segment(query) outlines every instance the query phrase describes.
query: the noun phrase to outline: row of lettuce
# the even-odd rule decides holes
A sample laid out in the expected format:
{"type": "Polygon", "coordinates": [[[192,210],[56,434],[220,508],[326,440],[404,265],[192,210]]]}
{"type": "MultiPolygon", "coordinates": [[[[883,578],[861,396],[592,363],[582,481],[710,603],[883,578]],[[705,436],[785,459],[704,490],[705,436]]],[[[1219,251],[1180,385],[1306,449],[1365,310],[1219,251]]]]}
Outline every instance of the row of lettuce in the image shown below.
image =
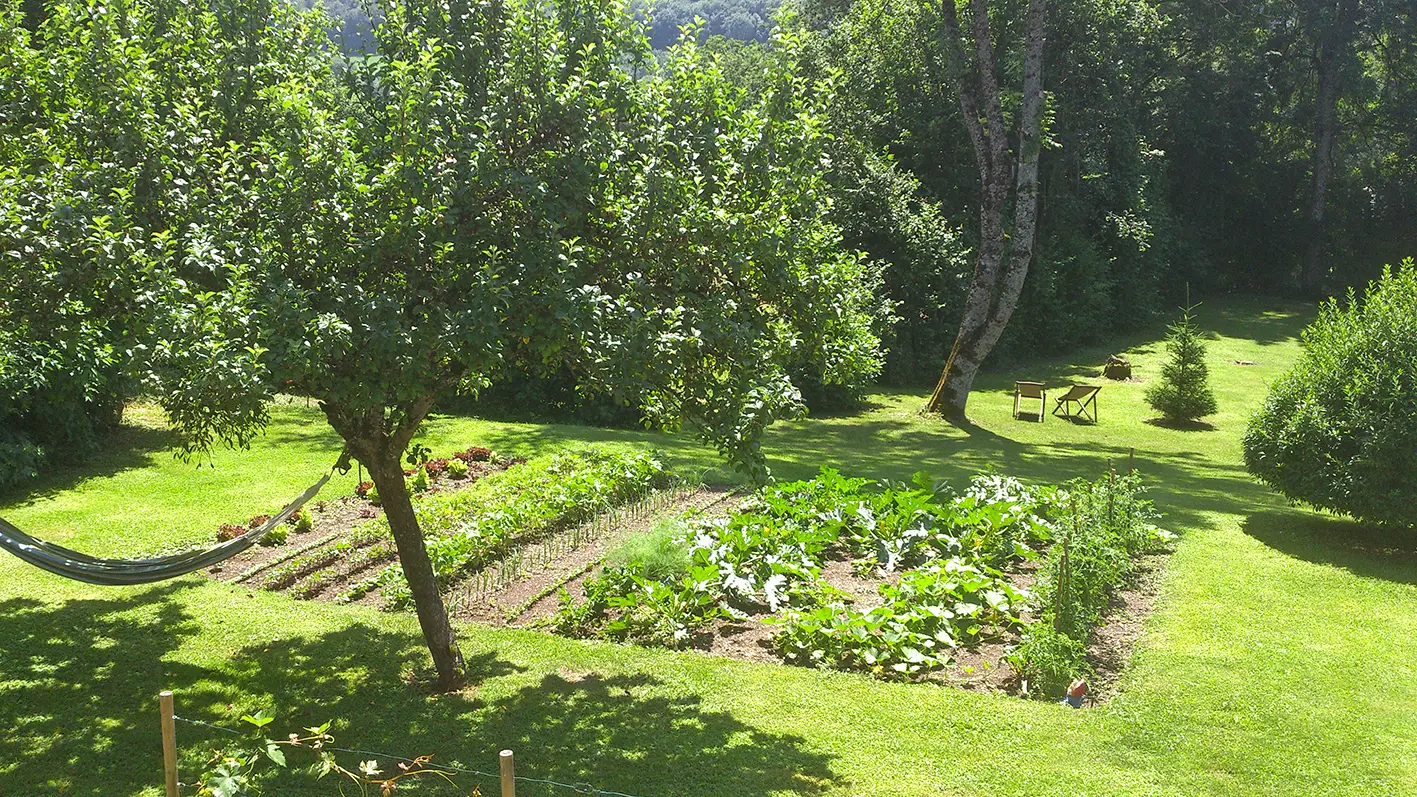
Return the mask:
{"type": "MultiPolygon", "coordinates": [[[[431,482],[419,494],[414,506],[439,583],[444,589],[511,552],[513,548],[534,542],[669,484],[669,473],[657,455],[590,448],[555,453],[531,459],[504,459],[482,449],[420,464],[410,479],[431,482]],[[475,483],[456,490],[437,490],[440,479],[475,478],[475,483]],[[471,463],[487,463],[481,468],[466,469],[471,463]]],[[[377,515],[334,541],[289,559],[263,573],[263,585],[305,598],[323,594],[338,582],[337,602],[359,600],[377,589],[390,609],[411,605],[411,596],[399,565],[387,520],[377,515]]],[[[378,494],[361,484],[362,494],[377,503],[378,494]]]]}
{"type": "Polygon", "coordinates": [[[888,678],[918,678],[951,664],[958,651],[996,640],[1011,645],[1010,661],[1035,693],[1057,694],[1073,676],[1087,672],[1086,643],[1114,592],[1126,584],[1141,554],[1170,540],[1153,522],[1155,513],[1136,476],[1111,473],[1096,481],[1077,480],[1060,487],[1030,487],[1010,477],[979,475],[959,494],[919,473],[910,484],[868,482],[824,468],[816,479],[764,487],[727,518],[668,521],[611,556],[604,572],[587,584],[583,602],[564,594],[552,628],[563,634],[684,647],[720,620],[758,620],[779,626],[773,642],[786,661],[816,667],[869,671],[888,678]],[[879,600],[868,608],[823,577],[827,566],[848,561],[859,575],[879,581],[879,600]]]}

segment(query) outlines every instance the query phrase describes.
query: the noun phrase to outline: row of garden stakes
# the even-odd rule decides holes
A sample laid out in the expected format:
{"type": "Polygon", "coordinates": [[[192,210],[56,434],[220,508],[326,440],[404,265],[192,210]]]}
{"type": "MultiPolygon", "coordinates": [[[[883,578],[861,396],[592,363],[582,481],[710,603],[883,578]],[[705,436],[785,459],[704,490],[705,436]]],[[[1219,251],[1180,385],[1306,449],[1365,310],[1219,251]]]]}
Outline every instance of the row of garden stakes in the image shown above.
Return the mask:
{"type": "Polygon", "coordinates": [[[684,499],[695,490],[687,484],[676,484],[667,490],[654,490],[642,495],[635,501],[597,513],[559,534],[518,547],[497,562],[486,567],[467,581],[463,596],[464,606],[481,601],[523,577],[528,571],[528,567],[547,567],[558,558],[602,537],[606,532],[619,527],[623,523],[647,518],[684,499]]]}

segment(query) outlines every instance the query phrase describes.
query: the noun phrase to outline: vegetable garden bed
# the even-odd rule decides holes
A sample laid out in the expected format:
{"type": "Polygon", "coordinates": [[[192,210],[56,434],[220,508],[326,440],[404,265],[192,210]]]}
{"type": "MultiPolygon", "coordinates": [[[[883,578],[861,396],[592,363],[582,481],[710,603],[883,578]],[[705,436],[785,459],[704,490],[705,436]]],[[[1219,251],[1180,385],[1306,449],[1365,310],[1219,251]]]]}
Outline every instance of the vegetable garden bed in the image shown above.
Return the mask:
{"type": "MultiPolygon", "coordinates": [[[[207,572],[213,578],[254,587],[288,591],[301,598],[331,597],[332,587],[395,558],[384,535],[372,534],[369,525],[384,515],[376,492],[368,482],[359,485],[354,493],[329,500],[319,500],[307,505],[277,534],[207,572]]],[[[416,505],[435,497],[465,490],[491,475],[523,462],[498,456],[488,449],[473,447],[444,459],[433,459],[406,471],[411,485],[424,484],[423,490],[413,490],[416,505]]],[[[220,534],[243,527],[223,525],[220,534]]]]}
{"type": "MultiPolygon", "coordinates": [[[[420,465],[410,482],[420,489],[415,505],[439,582],[455,617],[488,624],[538,627],[567,635],[694,649],[738,658],[867,672],[888,679],[931,681],[1054,697],[1074,675],[1091,677],[1094,696],[1108,693],[1151,606],[1169,535],[1158,529],[1137,477],[1109,473],[1095,482],[1076,480],[1061,487],[1031,487],[1007,476],[979,476],[958,494],[920,474],[909,484],[876,483],[824,469],[816,479],[765,488],[748,497],[675,483],[654,456],[586,449],[525,461],[468,457],[454,479],[444,459],[420,465]]],[[[256,549],[231,562],[218,577],[304,598],[407,608],[408,596],[386,521],[370,496],[355,495],[322,505],[283,547],[256,549]]]]}
{"type": "Polygon", "coordinates": [[[1011,478],[981,475],[959,495],[919,474],[912,484],[878,484],[824,470],[817,479],[764,488],[729,517],[692,520],[668,533],[642,558],[629,557],[586,580],[579,594],[564,593],[561,610],[544,624],[562,634],[697,649],[736,657],[869,672],[883,678],[939,681],[1053,697],[1076,675],[1095,675],[1109,684],[1126,659],[1154,590],[1162,549],[1171,536],[1156,527],[1138,477],[1109,473],[1096,482],[1074,481],[1062,487],[1029,487],[1011,478]],[[675,557],[670,539],[680,547],[677,566],[664,565],[675,557]]]}
{"type": "Polygon", "coordinates": [[[562,593],[584,598],[584,584],[602,569],[604,557],[626,539],[649,530],[662,518],[685,516],[717,516],[736,506],[739,496],[725,488],[681,485],[667,491],[653,493],[645,498],[603,513],[564,536],[579,536],[582,544],[562,546],[561,555],[522,561],[512,576],[489,590],[477,592],[471,579],[449,599],[458,618],[490,625],[537,627],[556,614],[562,593]]]}
{"type": "MultiPolygon", "coordinates": [[[[518,574],[532,552],[566,554],[583,542],[581,531],[604,513],[633,502],[647,500],[670,486],[669,474],[652,455],[611,453],[591,448],[527,460],[499,458],[484,449],[469,450],[477,455],[427,461],[412,469],[410,484],[415,487],[414,505],[440,585],[451,595],[465,594],[468,583],[488,585],[491,571],[500,571],[498,584],[518,574]]],[[[370,603],[388,608],[405,608],[410,601],[391,535],[375,494],[363,484],[357,494],[317,504],[299,525],[293,525],[283,545],[254,549],[211,571],[213,577],[254,587],[283,591],[297,598],[370,603]]]]}

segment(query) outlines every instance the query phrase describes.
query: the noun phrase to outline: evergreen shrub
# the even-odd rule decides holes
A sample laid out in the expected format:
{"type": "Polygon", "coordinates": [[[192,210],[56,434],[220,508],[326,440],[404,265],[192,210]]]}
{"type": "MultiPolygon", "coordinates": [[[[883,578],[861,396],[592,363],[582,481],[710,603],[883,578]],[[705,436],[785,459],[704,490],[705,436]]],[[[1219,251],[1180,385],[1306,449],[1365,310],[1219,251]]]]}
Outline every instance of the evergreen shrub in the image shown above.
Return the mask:
{"type": "Polygon", "coordinates": [[[1417,267],[1410,258],[1395,271],[1389,269],[1371,285],[1362,301],[1350,290],[1346,301],[1325,303],[1317,319],[1303,334],[1304,352],[1291,371],[1275,383],[1262,409],[1252,418],[1243,440],[1245,462],[1250,473],[1293,500],[1362,520],[1397,527],[1417,526],[1417,267]]]}
{"type": "Polygon", "coordinates": [[[1146,392],[1147,401],[1169,424],[1192,422],[1216,413],[1218,408],[1216,399],[1208,383],[1208,368],[1205,360],[1206,348],[1194,319],[1195,304],[1182,308],[1182,317],[1170,326],[1166,345],[1170,358],[1163,368],[1159,379],[1146,392]]]}

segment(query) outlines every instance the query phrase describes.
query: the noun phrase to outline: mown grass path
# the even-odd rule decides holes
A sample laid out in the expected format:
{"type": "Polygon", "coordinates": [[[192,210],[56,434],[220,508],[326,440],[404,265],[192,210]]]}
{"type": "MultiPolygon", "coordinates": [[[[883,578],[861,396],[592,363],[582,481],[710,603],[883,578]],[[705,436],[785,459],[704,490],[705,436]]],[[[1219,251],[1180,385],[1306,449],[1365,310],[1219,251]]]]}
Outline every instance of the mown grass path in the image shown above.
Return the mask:
{"type": "MultiPolygon", "coordinates": [[[[0,795],[160,793],[156,692],[177,689],[180,713],[229,724],[241,709],[273,708],[281,728],[337,717],[342,744],[491,768],[501,747],[518,750],[518,772],[653,797],[676,795],[1397,795],[1417,793],[1417,543],[1292,507],[1248,478],[1240,461],[1239,435],[1269,382],[1294,359],[1307,308],[1236,300],[1203,306],[1200,323],[1214,332],[1209,359],[1221,410],[1213,431],[1176,431],[1148,425],[1142,384],[1105,384],[1098,427],[1010,419],[1012,380],[1041,379],[1060,386],[1114,351],[1101,349],[988,377],[969,405],[977,425],[966,432],[917,416],[921,392],[883,393],[866,412],[782,425],[767,444],[777,474],[795,478],[829,464],[855,475],[901,478],[920,468],[957,480],[989,466],[1035,481],[1097,475],[1111,461],[1123,466],[1132,447],[1169,527],[1184,535],[1120,696],[1104,707],[1079,712],[1048,704],[929,686],[883,684],[863,677],[560,639],[526,631],[463,629],[477,688],[460,695],[426,698],[409,677],[425,660],[412,618],[297,601],[192,577],[145,589],[100,589],[67,582],[0,557],[0,795]]],[[[54,475],[27,495],[0,497],[0,513],[33,533],[94,553],[132,555],[207,537],[218,525],[278,507],[332,462],[339,445],[315,412],[298,404],[278,409],[270,433],[249,452],[218,452],[203,470],[174,461],[155,413],[138,410],[122,441],[83,470],[54,475]]],[[[510,453],[533,453],[570,439],[662,448],[686,471],[714,468],[713,455],[688,441],[641,433],[438,418],[424,440],[436,451],[478,443],[510,453]]],[[[1129,351],[1143,378],[1156,374],[1163,348],[1152,339],[1112,343],[1129,351]]],[[[296,779],[271,793],[306,795],[333,793],[296,779]]],[[[197,757],[208,738],[182,727],[184,750],[197,757]]],[[[332,495],[352,489],[353,474],[330,484],[332,495]]]]}

